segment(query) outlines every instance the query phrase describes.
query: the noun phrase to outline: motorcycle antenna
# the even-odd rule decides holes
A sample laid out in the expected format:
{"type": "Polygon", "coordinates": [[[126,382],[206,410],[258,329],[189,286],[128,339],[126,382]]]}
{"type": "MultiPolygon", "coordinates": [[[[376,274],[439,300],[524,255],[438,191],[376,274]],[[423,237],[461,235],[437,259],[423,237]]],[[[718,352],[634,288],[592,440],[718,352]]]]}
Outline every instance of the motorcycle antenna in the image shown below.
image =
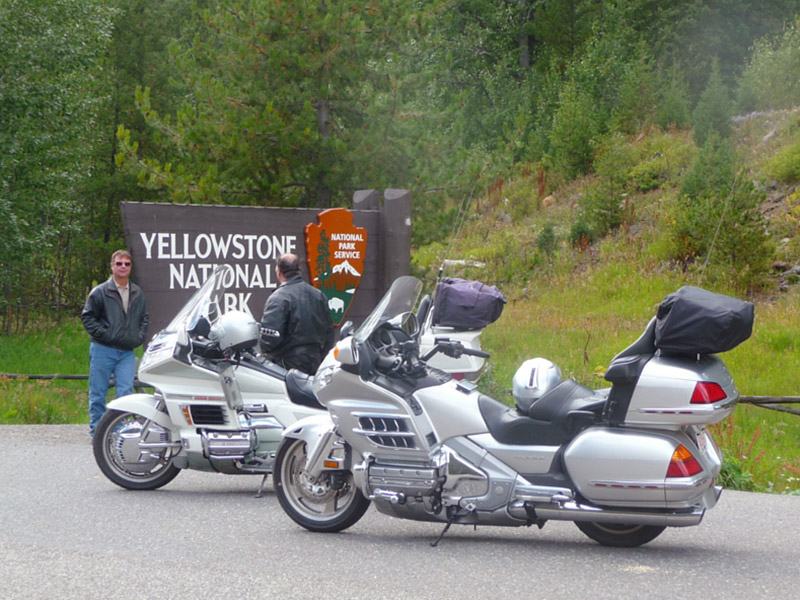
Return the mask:
{"type": "Polygon", "coordinates": [[[729,193],[726,198],[723,206],[723,210],[718,221],[716,229],[710,246],[701,269],[701,276],[703,276],[712,254],[727,210],[729,202],[732,196],[738,181],[741,171],[736,173],[736,174],[729,193]]]}
{"type": "Polygon", "coordinates": [[[453,244],[465,222],[468,210],[478,182],[477,177],[469,192],[462,201],[457,215],[453,222],[453,226],[439,271],[437,279],[437,285],[442,275],[443,270],[446,263],[451,254],[453,244]]]}

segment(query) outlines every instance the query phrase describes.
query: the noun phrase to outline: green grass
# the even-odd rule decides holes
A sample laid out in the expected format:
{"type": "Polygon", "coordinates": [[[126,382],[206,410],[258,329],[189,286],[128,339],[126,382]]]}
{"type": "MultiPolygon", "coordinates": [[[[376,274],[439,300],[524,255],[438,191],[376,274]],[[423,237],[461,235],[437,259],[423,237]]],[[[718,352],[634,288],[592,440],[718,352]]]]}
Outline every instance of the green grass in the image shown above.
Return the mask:
{"type": "MultiPolygon", "coordinates": [[[[89,339],[78,319],[73,322],[51,327],[38,327],[21,336],[0,336],[0,373],[31,375],[89,375],[89,339]]],[[[88,423],[88,380],[47,379],[14,379],[0,376],[0,424],[65,424],[88,423]]],[[[137,356],[141,356],[141,348],[136,351],[137,356]]],[[[113,387],[109,394],[113,398],[113,387]]]]}
{"type": "Polygon", "coordinates": [[[0,372],[11,373],[46,374],[88,374],[89,338],[78,319],[57,327],[49,327],[39,326],[21,336],[0,336],[0,372]]]}

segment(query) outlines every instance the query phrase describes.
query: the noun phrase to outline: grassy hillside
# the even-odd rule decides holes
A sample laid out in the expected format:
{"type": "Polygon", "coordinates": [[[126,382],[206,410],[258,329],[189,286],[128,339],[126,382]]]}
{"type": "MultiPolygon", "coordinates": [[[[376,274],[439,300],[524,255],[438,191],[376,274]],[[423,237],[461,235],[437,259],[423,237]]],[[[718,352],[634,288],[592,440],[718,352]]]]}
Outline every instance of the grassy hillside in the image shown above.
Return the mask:
{"type": "MultiPolygon", "coordinates": [[[[572,243],[570,236],[586,208],[585,199],[601,182],[597,174],[562,184],[550,183],[542,194],[535,169],[494,185],[491,193],[472,199],[462,226],[450,243],[423,247],[414,255],[415,267],[431,281],[443,259],[457,259],[476,266],[447,267],[446,274],[480,280],[498,286],[509,300],[501,319],[487,328],[481,340],[494,357],[481,385],[485,392],[510,403],[510,381],[521,360],[542,355],[559,365],[564,375],[592,388],[607,387],[603,374],[611,358],[639,336],[664,296],[687,284],[752,300],[757,308],[753,337],[723,357],[743,395],[800,396],[800,291],[797,275],[784,273],[800,262],[800,239],[795,200],[796,184],[780,182],[775,172],[800,136],[797,110],[739,119],[733,140],[737,150],[739,178],[754,182],[762,194],[761,210],[766,217],[767,245],[771,253],[770,267],[761,279],[709,262],[675,260],[674,256],[676,212],[680,211],[680,190],[699,152],[688,131],[649,131],[621,143],[621,149],[637,160],[625,167],[629,179],[616,192],[625,216],[620,226],[589,244],[572,243]],[[637,176],[655,184],[637,185],[637,176]]],[[[737,486],[788,492],[800,490],[800,417],[742,404],[731,421],[715,426],[716,437],[726,452],[727,474],[737,486]]]]}

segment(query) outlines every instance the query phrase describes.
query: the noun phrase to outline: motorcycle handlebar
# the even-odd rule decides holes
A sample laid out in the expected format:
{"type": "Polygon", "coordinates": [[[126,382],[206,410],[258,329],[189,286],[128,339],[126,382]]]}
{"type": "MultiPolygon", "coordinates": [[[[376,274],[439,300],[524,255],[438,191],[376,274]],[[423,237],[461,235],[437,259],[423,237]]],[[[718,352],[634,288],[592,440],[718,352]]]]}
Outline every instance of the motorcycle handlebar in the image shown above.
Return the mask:
{"type": "Polygon", "coordinates": [[[483,358],[490,358],[490,353],[483,351],[479,350],[475,350],[467,348],[464,348],[462,352],[464,354],[478,357],[483,358]]]}
{"type": "Polygon", "coordinates": [[[492,355],[486,352],[464,347],[462,343],[458,341],[445,340],[441,339],[436,341],[434,348],[425,355],[421,360],[426,361],[433,357],[438,351],[453,358],[459,358],[462,354],[484,358],[488,358],[492,355]]]}

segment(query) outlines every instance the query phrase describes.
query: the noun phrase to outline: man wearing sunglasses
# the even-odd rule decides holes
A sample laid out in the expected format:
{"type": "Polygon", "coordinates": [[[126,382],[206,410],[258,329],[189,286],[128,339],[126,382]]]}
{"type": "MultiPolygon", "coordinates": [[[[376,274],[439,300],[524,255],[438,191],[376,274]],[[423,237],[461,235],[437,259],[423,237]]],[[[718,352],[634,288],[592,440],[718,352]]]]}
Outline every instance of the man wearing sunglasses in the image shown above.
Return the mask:
{"type": "Polygon", "coordinates": [[[106,410],[106,399],[111,375],[113,372],[117,398],[132,393],[135,373],[135,358],[133,350],[143,343],[149,321],[145,297],[140,287],[130,281],[132,262],[130,253],[125,250],[118,250],[112,254],[111,265],[112,276],[108,280],[94,288],[87,298],[81,316],[84,327],[91,337],[90,350],[89,401],[90,436],[93,435],[98,422],[106,410]]]}

